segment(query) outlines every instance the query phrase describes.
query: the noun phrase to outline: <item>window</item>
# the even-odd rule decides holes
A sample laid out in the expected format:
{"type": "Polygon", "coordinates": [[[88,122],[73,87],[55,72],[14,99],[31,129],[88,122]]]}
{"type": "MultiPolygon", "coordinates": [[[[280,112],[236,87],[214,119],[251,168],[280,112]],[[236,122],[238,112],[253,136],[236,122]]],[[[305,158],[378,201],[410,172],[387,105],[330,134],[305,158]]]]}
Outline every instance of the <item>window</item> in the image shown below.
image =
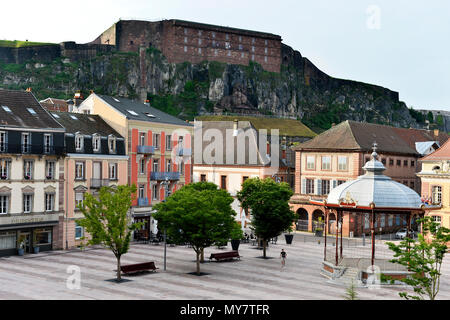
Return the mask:
{"type": "Polygon", "coordinates": [[[26,213],[30,213],[32,209],[32,199],[33,195],[31,194],[23,194],[23,212],[26,213]]]}
{"type": "Polygon", "coordinates": [[[267,56],[266,55],[264,58],[264,62],[266,62],[267,64],[268,60],[267,56]]]}
{"type": "Polygon", "coordinates": [[[78,133],[75,136],[75,147],[77,152],[79,152],[83,150],[84,140],[84,136],[78,133]]]}
{"type": "Polygon", "coordinates": [[[188,32],[187,28],[184,28],[184,34],[187,35],[188,33],[188,32]]]}
{"type": "Polygon", "coordinates": [[[45,211],[53,211],[54,209],[54,194],[45,194],[45,211]]]}
{"type": "Polygon", "coordinates": [[[72,115],[69,116],[74,120],[78,120],[78,118],[76,116],[72,115]]]}
{"type": "Polygon", "coordinates": [[[410,183],[410,188],[413,189],[415,188],[415,184],[412,180],[410,183]]]}
{"type": "Polygon", "coordinates": [[[198,48],[198,53],[201,54],[202,52],[202,48],[198,48]]]}
{"type": "Polygon", "coordinates": [[[212,32],[212,38],[215,38],[216,37],[216,33],[214,32],[212,32]]]}
{"type": "Polygon", "coordinates": [[[227,49],[227,50],[231,48],[231,46],[230,42],[225,42],[225,49],[227,49]]]}
{"type": "Polygon", "coordinates": [[[201,174],[200,177],[200,181],[202,182],[206,182],[207,181],[206,178],[206,174],[201,174]]]}
{"type": "Polygon", "coordinates": [[[0,131],[0,152],[6,152],[7,140],[7,133],[3,131],[0,131]]]}
{"type": "Polygon", "coordinates": [[[109,136],[108,139],[109,153],[116,153],[116,138],[113,136],[109,136]]]}
{"type": "Polygon", "coordinates": [[[337,184],[338,186],[346,182],[345,180],[337,180],[337,184]]]}
{"type": "Polygon", "coordinates": [[[222,174],[221,179],[221,189],[227,190],[225,189],[227,189],[227,176],[223,176],[222,174]]]}
{"type": "Polygon", "coordinates": [[[30,134],[28,133],[22,133],[22,152],[25,153],[29,153],[31,150],[31,143],[30,134]]]}
{"type": "Polygon", "coordinates": [[[10,178],[10,169],[11,161],[7,159],[0,159],[0,178],[1,180],[5,180],[10,178]]]}
{"type": "Polygon", "coordinates": [[[250,177],[247,176],[243,176],[243,182],[244,182],[250,177]]]}
{"type": "Polygon", "coordinates": [[[17,235],[16,231],[8,231],[4,232],[0,232],[0,250],[7,249],[15,249],[17,246],[17,235]]]}
{"type": "Polygon", "coordinates": [[[10,108],[6,106],[2,106],[3,109],[7,112],[12,113],[11,109],[10,108]]]}
{"type": "Polygon", "coordinates": [[[322,156],[322,170],[331,170],[331,156],[322,156]]]}
{"type": "Polygon", "coordinates": [[[241,52],[243,49],[243,45],[241,44],[240,43],[238,47],[241,52]]]}
{"type": "Polygon", "coordinates": [[[144,133],[140,133],[139,136],[139,145],[144,146],[146,145],[146,134],[144,133]]]}
{"type": "Polygon", "coordinates": [[[434,222],[440,224],[438,225],[442,225],[442,220],[441,216],[432,216],[434,222]]]}
{"type": "Polygon", "coordinates": [[[382,158],[382,161],[381,161],[384,166],[386,166],[386,159],[384,158],[382,158]]]}
{"type": "Polygon", "coordinates": [[[166,135],[166,144],[165,142],[166,146],[166,150],[171,150],[172,148],[172,142],[171,137],[172,139],[171,135],[166,135]]]}
{"type": "Polygon", "coordinates": [[[229,34],[226,34],[226,40],[229,40],[229,34]]]}
{"type": "Polygon", "coordinates": [[[370,157],[365,157],[365,161],[366,163],[370,161],[370,157]]]}
{"type": "Polygon", "coordinates": [[[314,194],[314,180],[312,179],[306,179],[306,194],[314,194]]]}
{"type": "Polygon", "coordinates": [[[242,43],[242,36],[239,36],[238,38],[240,43],[241,41],[242,43]]]}
{"type": "Polygon", "coordinates": [[[411,164],[410,162],[411,167],[415,167],[415,161],[413,160],[411,160],[411,164]]]}
{"type": "Polygon", "coordinates": [[[184,175],[184,164],[182,160],[179,165],[179,168],[178,169],[180,174],[183,175],[184,175]]]}
{"type": "Polygon", "coordinates": [[[252,38],[252,44],[256,43],[255,42],[255,38],[252,38]]]}
{"type": "Polygon", "coordinates": [[[408,181],[406,180],[404,180],[403,183],[405,186],[408,186],[408,181]]]}
{"type": "Polygon", "coordinates": [[[397,160],[396,163],[397,166],[401,166],[401,160],[397,160]]]}
{"type": "Polygon", "coordinates": [[[432,189],[432,196],[433,204],[440,204],[442,201],[442,187],[440,186],[434,186],[432,189]]]}
{"type": "Polygon", "coordinates": [[[101,143],[101,139],[100,135],[94,134],[92,140],[93,138],[93,151],[95,152],[99,152],[100,150],[101,143]]]}
{"type": "Polygon", "coordinates": [[[154,184],[152,187],[152,199],[155,200],[159,200],[159,186],[158,184],[154,184]]]}
{"type": "Polygon", "coordinates": [[[254,54],[255,50],[255,47],[253,46],[252,45],[251,50],[254,54]]]}
{"type": "Polygon", "coordinates": [[[8,213],[9,197],[10,196],[0,196],[0,214],[6,214],[8,213]]]}
{"type": "Polygon", "coordinates": [[[404,160],[403,164],[405,167],[408,166],[408,160],[404,160]]]}
{"type": "Polygon", "coordinates": [[[145,158],[141,158],[140,162],[139,163],[139,173],[141,174],[145,174],[146,170],[146,160],[145,158]]]}
{"type": "Polygon", "coordinates": [[[35,245],[48,245],[52,243],[52,229],[48,228],[44,229],[35,229],[34,231],[35,245]]]}
{"type": "Polygon", "coordinates": [[[198,40],[198,44],[201,45],[202,44],[202,40],[200,37],[198,40]]]}
{"type": "Polygon", "coordinates": [[[186,37],[184,37],[184,43],[187,43],[188,42],[188,38],[186,37]]]}
{"type": "Polygon", "coordinates": [[[117,180],[117,163],[109,163],[109,179],[112,180],[117,180]]]}
{"type": "Polygon", "coordinates": [[[75,179],[78,180],[83,180],[84,178],[84,162],[76,162],[75,167],[75,179]]]}
{"type": "Polygon", "coordinates": [[[77,192],[76,194],[75,192],[75,209],[78,209],[78,207],[83,205],[84,195],[85,194],[81,192],[77,192]]]}
{"type": "Polygon", "coordinates": [[[24,160],[24,178],[25,180],[29,180],[33,179],[33,161],[31,160],[24,160]]]}
{"type": "Polygon", "coordinates": [[[154,133],[153,136],[153,146],[157,149],[159,149],[160,143],[160,134],[158,133],[154,133]]]}
{"type": "Polygon", "coordinates": [[[348,169],[348,157],[343,156],[339,156],[338,159],[338,170],[341,171],[347,171],[348,169]]]}
{"type": "Polygon", "coordinates": [[[153,172],[157,172],[161,171],[159,169],[159,159],[154,159],[153,162],[153,166],[152,170],[153,172]]]}
{"type": "Polygon", "coordinates": [[[172,170],[172,164],[170,159],[167,159],[166,162],[166,172],[171,172],[172,170]]]}
{"type": "Polygon", "coordinates": [[[139,188],[138,197],[142,199],[143,198],[145,198],[145,185],[141,185],[143,184],[139,185],[139,188]]]}
{"type": "Polygon", "coordinates": [[[380,218],[380,227],[385,227],[385,214],[382,214],[380,218]]]}
{"type": "Polygon", "coordinates": [[[330,190],[330,180],[322,180],[322,187],[321,189],[322,193],[320,194],[325,195],[329,194],[330,190]]]}
{"type": "Polygon", "coordinates": [[[184,46],[184,52],[187,52],[187,46],[184,46]]]}
{"type": "Polygon", "coordinates": [[[393,215],[388,215],[388,226],[391,227],[393,226],[393,215]]]}
{"type": "Polygon", "coordinates": [[[49,153],[51,152],[52,142],[52,135],[50,134],[44,134],[44,153],[49,153]]]}
{"type": "Polygon", "coordinates": [[[397,215],[396,218],[396,225],[399,226],[400,224],[400,216],[397,215]]]}
{"type": "Polygon", "coordinates": [[[266,47],[264,52],[265,52],[266,55],[268,53],[268,49],[266,47]]]}
{"type": "Polygon", "coordinates": [[[370,223],[369,214],[364,214],[364,228],[366,229],[370,228],[370,223]]]}
{"type": "Polygon", "coordinates": [[[393,166],[394,164],[394,160],[393,159],[389,159],[389,166],[393,166]]]}
{"type": "Polygon", "coordinates": [[[53,161],[46,161],[46,179],[49,180],[54,179],[55,173],[55,162],[53,161]]]}
{"type": "Polygon", "coordinates": [[[78,240],[84,237],[84,228],[81,226],[77,224],[79,223],[75,223],[75,239],[78,240]]]}

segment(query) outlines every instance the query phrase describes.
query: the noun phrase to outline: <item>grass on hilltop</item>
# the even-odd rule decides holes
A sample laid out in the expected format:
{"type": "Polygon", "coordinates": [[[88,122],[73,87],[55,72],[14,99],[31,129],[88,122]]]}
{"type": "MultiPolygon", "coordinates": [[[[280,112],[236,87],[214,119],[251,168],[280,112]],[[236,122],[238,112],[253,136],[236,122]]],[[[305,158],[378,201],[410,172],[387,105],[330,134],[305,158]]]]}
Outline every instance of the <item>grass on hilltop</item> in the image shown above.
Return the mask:
{"type": "Polygon", "coordinates": [[[33,42],[29,41],[23,41],[13,40],[15,41],[7,40],[0,40],[0,47],[9,47],[16,48],[32,46],[38,46],[49,45],[53,45],[54,43],[33,42]]]}

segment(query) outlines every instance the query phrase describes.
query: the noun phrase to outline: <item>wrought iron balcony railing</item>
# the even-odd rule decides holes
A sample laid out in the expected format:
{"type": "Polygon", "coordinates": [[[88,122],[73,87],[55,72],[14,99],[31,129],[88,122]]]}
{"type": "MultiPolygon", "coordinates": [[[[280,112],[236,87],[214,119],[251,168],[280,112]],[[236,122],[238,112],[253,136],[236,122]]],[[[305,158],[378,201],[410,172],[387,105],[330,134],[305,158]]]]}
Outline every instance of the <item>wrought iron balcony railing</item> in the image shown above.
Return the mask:
{"type": "Polygon", "coordinates": [[[137,148],[137,153],[142,154],[154,154],[155,150],[155,148],[154,146],[150,146],[138,145],[137,148]]]}
{"type": "Polygon", "coordinates": [[[90,187],[93,188],[99,188],[107,186],[109,186],[109,180],[107,179],[98,179],[92,178],[91,181],[90,187]]]}
{"type": "Polygon", "coordinates": [[[172,180],[179,180],[180,176],[180,173],[178,172],[151,172],[151,174],[150,179],[155,181],[172,180]]]}
{"type": "Polygon", "coordinates": [[[148,206],[149,204],[148,198],[138,198],[138,206],[148,206]]]}
{"type": "Polygon", "coordinates": [[[192,152],[190,148],[180,148],[178,149],[177,150],[177,156],[191,156],[192,154],[192,152]]]}

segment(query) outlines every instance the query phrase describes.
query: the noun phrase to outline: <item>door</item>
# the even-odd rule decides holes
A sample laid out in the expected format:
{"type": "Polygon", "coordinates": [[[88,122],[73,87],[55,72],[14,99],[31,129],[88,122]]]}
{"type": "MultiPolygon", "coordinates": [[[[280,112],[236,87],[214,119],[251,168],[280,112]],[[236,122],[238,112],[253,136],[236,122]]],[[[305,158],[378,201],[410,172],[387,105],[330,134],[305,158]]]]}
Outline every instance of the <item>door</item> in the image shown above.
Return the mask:
{"type": "Polygon", "coordinates": [[[19,231],[18,238],[18,245],[19,249],[21,247],[21,243],[23,243],[24,252],[27,253],[31,253],[31,241],[30,243],[31,237],[31,232],[27,231],[28,232],[19,231]]]}

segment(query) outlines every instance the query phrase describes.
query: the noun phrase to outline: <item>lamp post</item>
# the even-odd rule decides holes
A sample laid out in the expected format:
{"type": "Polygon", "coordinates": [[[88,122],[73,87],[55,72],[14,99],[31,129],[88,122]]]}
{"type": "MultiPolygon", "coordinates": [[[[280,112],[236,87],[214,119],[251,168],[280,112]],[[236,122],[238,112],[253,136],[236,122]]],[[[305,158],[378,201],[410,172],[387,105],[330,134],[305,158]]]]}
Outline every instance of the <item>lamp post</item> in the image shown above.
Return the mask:
{"type": "MultiPolygon", "coordinates": [[[[165,197],[163,201],[164,203],[168,197],[170,196],[169,184],[170,184],[168,177],[166,177],[165,181],[161,182],[161,184],[165,189],[165,197]]],[[[164,229],[164,271],[166,271],[166,258],[167,246],[167,242],[166,229],[164,229]]]]}

